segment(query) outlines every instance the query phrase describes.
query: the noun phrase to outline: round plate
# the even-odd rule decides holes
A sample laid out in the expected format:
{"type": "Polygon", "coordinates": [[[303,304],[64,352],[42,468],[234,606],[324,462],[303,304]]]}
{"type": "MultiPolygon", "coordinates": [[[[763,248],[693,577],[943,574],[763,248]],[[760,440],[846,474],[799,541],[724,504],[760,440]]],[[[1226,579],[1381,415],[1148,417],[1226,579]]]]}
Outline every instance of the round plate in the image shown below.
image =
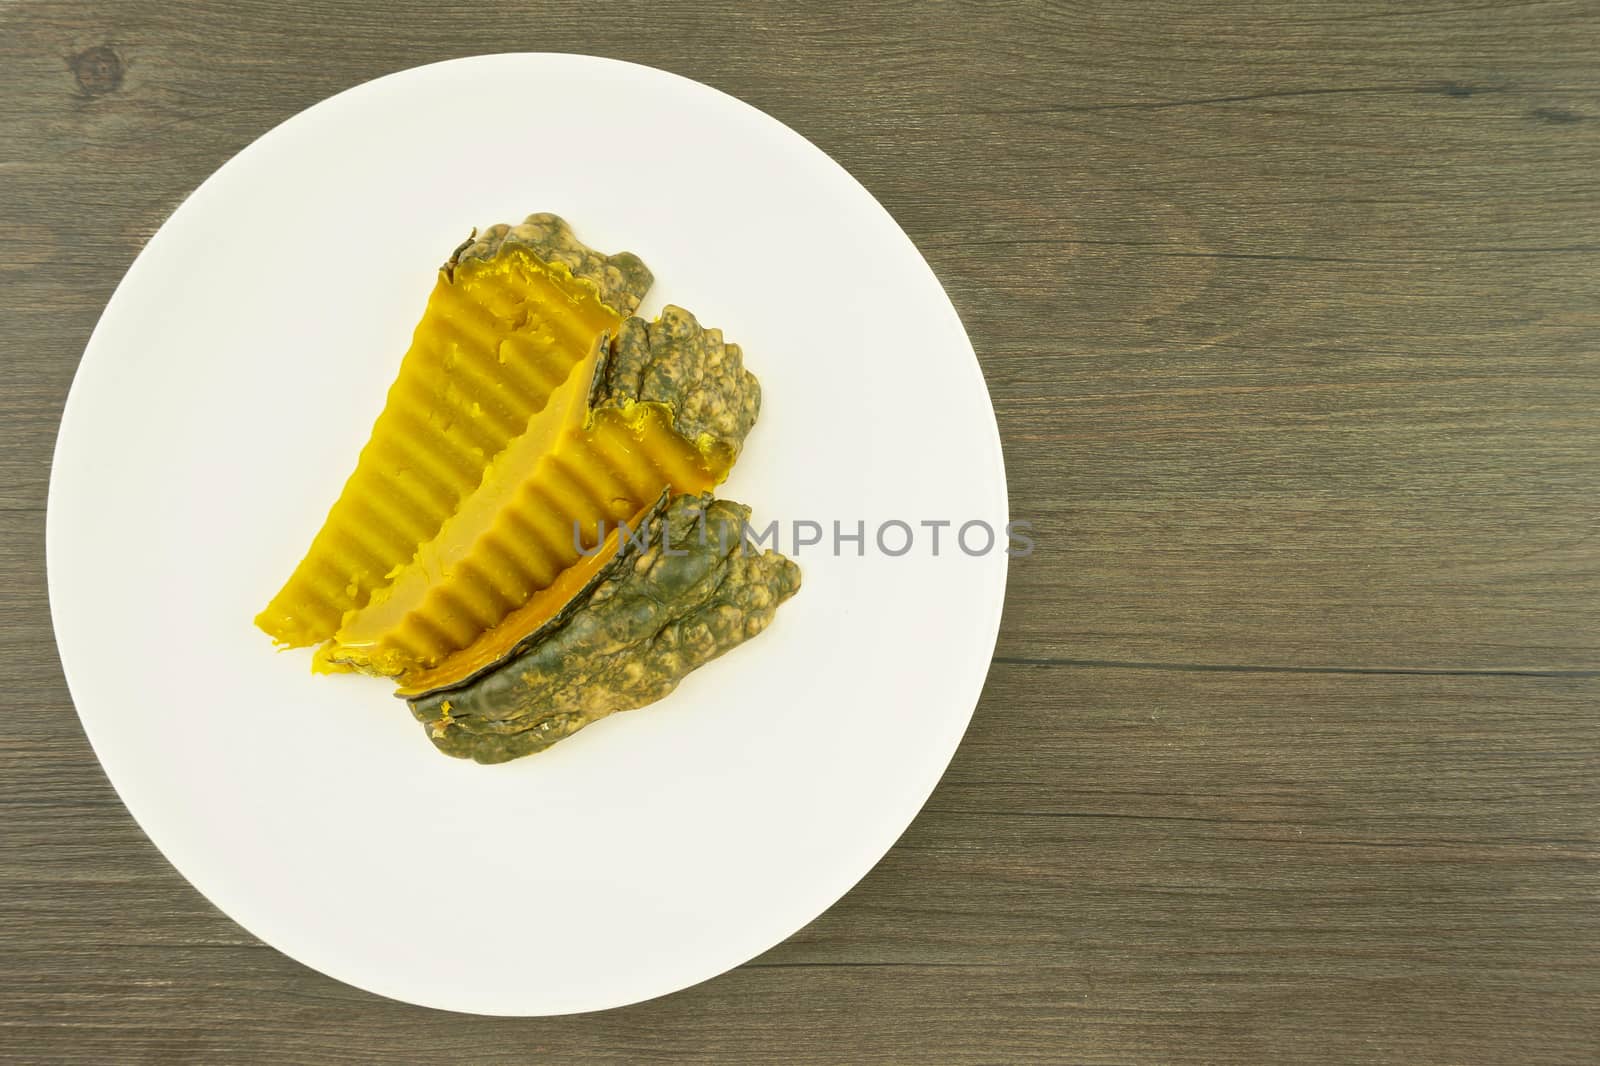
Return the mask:
{"type": "Polygon", "coordinates": [[[508,1015],[558,1014],[624,1005],[708,979],[782,941],[836,901],[884,854],[926,800],[962,737],[985,677],[1000,617],[1006,568],[1004,471],[993,410],[964,328],[926,262],[873,196],[814,145],[753,107],[685,78],[622,62],[570,55],[507,54],[457,60],[398,73],[341,93],[275,128],[222,167],[177,210],[134,262],[93,333],[66,405],[51,478],[47,535],[50,599],[64,671],[88,736],[117,792],[154,843],[205,896],[260,939],[321,972],[384,996],[449,1010],[508,1015]],[[805,582],[765,634],[690,676],[668,700],[601,721],[544,753],[492,768],[439,755],[387,684],[367,677],[313,677],[307,651],[276,653],[251,621],[295,565],[356,461],[442,261],[470,229],[535,211],[560,213],[592,247],[637,251],[658,275],[643,314],[679,302],[741,344],[764,389],[764,412],[723,495],[753,505],[758,528],[774,518],[805,582]],[[1002,531],[993,550],[975,525],[961,550],[955,531],[970,520],[1002,531]]]}

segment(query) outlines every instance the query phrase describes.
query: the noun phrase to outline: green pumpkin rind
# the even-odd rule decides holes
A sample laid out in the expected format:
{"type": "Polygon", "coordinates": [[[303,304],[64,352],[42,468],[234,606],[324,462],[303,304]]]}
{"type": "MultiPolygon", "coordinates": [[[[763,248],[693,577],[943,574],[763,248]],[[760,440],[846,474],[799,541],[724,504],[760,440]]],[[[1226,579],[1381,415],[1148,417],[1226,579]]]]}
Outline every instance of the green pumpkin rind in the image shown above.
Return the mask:
{"type": "Polygon", "coordinates": [[[759,414],[762,396],[758,379],[744,367],[741,347],[725,342],[721,329],[703,327],[690,311],[669,303],[654,323],[635,316],[624,321],[597,363],[588,401],[592,411],[608,406],[625,407],[632,403],[659,403],[671,407],[675,431],[704,448],[717,444],[727,449],[730,458],[736,458],[759,414]]]}
{"type": "Polygon", "coordinates": [[[671,692],[688,673],[765,630],[780,604],[800,588],[800,568],[776,552],[753,553],[743,537],[750,509],[734,502],[684,494],[673,499],[642,526],[649,532],[644,545],[627,544],[558,622],[544,627],[514,655],[468,682],[408,700],[412,711],[441,752],[486,763],[497,763],[540,751],[597,719],[654,702],[671,692]]]}
{"type": "Polygon", "coordinates": [[[560,263],[578,278],[595,284],[603,303],[624,316],[633,314],[653,282],[653,274],[638,256],[628,251],[605,255],[579,241],[568,224],[557,215],[543,212],[528,215],[519,225],[500,223],[472,235],[455,250],[442,269],[452,278],[456,266],[465,259],[494,259],[506,247],[523,246],[546,263],[560,263]]]}

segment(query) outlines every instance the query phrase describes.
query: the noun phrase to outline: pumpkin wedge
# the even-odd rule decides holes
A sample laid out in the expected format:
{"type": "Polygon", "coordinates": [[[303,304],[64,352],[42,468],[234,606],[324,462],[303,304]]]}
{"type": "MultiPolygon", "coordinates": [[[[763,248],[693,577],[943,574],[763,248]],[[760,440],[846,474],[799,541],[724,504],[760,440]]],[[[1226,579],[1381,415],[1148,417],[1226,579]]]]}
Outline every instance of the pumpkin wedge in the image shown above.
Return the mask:
{"type": "Polygon", "coordinates": [[[697,496],[724,480],[759,412],[760,389],[755,377],[744,369],[740,350],[682,308],[668,305],[653,324],[633,317],[619,325],[615,338],[603,337],[517,437],[489,464],[478,487],[366,604],[350,612],[318,658],[323,665],[397,678],[408,686],[420,675],[477,670],[483,665],[482,637],[507,647],[560,612],[596,549],[602,549],[605,526],[636,518],[665,491],[697,496]]]}
{"type": "Polygon", "coordinates": [[[643,516],[638,537],[611,536],[609,555],[565,596],[559,609],[511,643],[482,658],[494,663],[442,687],[420,674],[417,688],[401,689],[413,713],[441,752],[483,763],[497,763],[540,751],[608,714],[644,706],[670,693],[687,674],[763,631],[800,584],[799,567],[772,550],[757,554],[745,537],[750,508],[703,494],[664,497],[643,516]]]}
{"type": "Polygon", "coordinates": [[[355,469],[297,569],[255,623],[283,646],[317,645],[333,636],[347,613],[362,608],[440,529],[480,484],[490,463],[521,435],[606,334],[615,335],[651,285],[651,272],[631,253],[604,256],[579,242],[565,222],[551,214],[534,214],[517,225],[497,225],[461,244],[442,268],[397,377],[355,469]]]}

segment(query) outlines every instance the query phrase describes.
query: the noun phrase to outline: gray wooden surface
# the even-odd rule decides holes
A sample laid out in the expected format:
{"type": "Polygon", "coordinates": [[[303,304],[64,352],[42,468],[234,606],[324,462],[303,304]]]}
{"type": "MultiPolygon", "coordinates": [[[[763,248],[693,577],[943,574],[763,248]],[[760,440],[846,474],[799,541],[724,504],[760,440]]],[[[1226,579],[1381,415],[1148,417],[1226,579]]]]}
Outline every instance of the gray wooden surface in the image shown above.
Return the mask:
{"type": "Polygon", "coordinates": [[[138,1062],[654,1061],[1224,1063],[1589,1063],[1600,1059],[1600,371],[1600,8],[1593,3],[1148,3],[604,4],[11,2],[0,3],[0,502],[0,1054],[15,1061],[138,1062]],[[663,66],[741,96],[806,134],[865,182],[920,245],[957,303],[984,365],[1005,443],[1015,516],[1035,522],[1041,550],[1014,566],[997,660],[968,737],[930,805],[877,870],[816,923],[747,966],[678,995],[602,1015],[546,1020],[473,1020],[385,1002],[308,971],[256,942],[203,901],[152,849],[117,801],[86,745],[60,676],[47,613],[42,538],[51,447],[62,402],[93,322],[137,249],[188,191],[230,155],[303,106],[372,76],[437,59],[501,49],[593,52],[663,66]]]}

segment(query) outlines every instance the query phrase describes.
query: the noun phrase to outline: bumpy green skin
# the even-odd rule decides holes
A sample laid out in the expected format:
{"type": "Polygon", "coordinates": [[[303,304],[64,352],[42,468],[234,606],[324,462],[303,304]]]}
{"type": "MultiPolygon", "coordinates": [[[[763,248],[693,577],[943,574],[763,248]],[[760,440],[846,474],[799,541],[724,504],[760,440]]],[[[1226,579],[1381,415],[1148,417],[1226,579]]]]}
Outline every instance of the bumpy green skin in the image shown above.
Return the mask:
{"type": "Polygon", "coordinates": [[[493,259],[507,246],[524,246],[546,263],[562,263],[575,277],[595,283],[604,303],[624,316],[632,314],[653,283],[653,274],[635,254],[625,251],[607,257],[580,242],[564,219],[549,213],[534,213],[517,225],[500,223],[474,235],[456,249],[442,269],[451,277],[457,264],[468,259],[493,259]]]}
{"type": "Polygon", "coordinates": [[[540,751],[601,717],[652,703],[671,692],[688,673],[764,630],[782,602],[798,591],[801,576],[796,563],[774,552],[754,553],[743,536],[750,509],[738,503],[685,493],[654,514],[646,545],[626,545],[567,617],[515,655],[472,681],[408,701],[412,710],[441,752],[486,763],[497,763],[540,751]]]}
{"type": "Polygon", "coordinates": [[[635,316],[624,321],[597,368],[590,394],[590,407],[624,406],[629,402],[658,402],[672,407],[675,430],[703,447],[715,441],[731,450],[730,457],[736,457],[759,413],[762,393],[757,378],[744,368],[740,346],[724,342],[721,329],[702,327],[688,310],[668,304],[653,324],[635,316]]]}

